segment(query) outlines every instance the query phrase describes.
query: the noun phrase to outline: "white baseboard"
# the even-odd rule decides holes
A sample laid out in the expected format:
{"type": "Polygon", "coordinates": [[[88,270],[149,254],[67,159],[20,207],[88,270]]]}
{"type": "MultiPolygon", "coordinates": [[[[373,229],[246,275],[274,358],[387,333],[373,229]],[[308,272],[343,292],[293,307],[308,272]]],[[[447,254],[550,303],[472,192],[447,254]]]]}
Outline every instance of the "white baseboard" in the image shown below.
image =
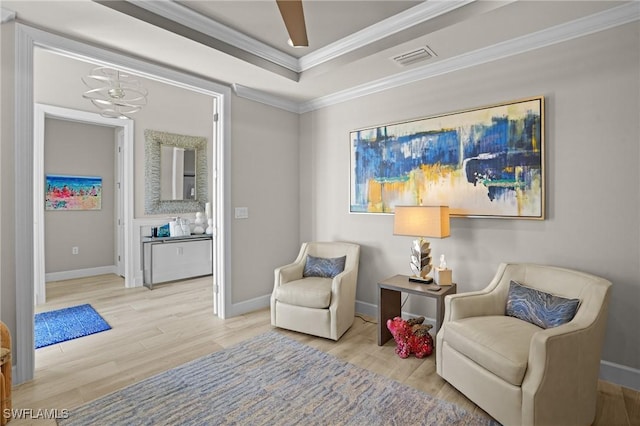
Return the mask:
{"type": "Polygon", "coordinates": [[[132,282],[132,287],[142,287],[144,283],[143,274],[143,272],[141,271],[137,271],[135,276],[132,282]]]}
{"type": "Polygon", "coordinates": [[[262,296],[256,298],[241,302],[230,305],[230,312],[226,312],[226,317],[229,318],[235,316],[262,309],[270,306],[270,300],[271,294],[266,295],[262,296]]]}
{"type": "Polygon", "coordinates": [[[111,265],[100,267],[90,268],[50,273],[45,273],[45,282],[73,279],[106,274],[117,274],[117,269],[116,265],[111,265]]]}
{"type": "Polygon", "coordinates": [[[640,369],[633,368],[603,360],[601,361],[600,374],[600,379],[609,382],[638,391],[640,391],[640,369]]]}
{"type": "MultiPolygon", "coordinates": [[[[356,312],[359,313],[370,316],[377,319],[378,315],[378,306],[373,304],[368,303],[359,301],[356,301],[356,312]]],[[[423,315],[418,315],[408,312],[403,311],[401,315],[405,318],[416,318],[423,315]]],[[[425,317],[425,322],[435,326],[436,321],[435,318],[425,317]]]]}
{"type": "Polygon", "coordinates": [[[373,318],[377,318],[378,314],[378,309],[377,305],[372,304],[365,302],[357,301],[356,299],[356,304],[355,308],[356,312],[362,314],[373,317],[373,318]]]}

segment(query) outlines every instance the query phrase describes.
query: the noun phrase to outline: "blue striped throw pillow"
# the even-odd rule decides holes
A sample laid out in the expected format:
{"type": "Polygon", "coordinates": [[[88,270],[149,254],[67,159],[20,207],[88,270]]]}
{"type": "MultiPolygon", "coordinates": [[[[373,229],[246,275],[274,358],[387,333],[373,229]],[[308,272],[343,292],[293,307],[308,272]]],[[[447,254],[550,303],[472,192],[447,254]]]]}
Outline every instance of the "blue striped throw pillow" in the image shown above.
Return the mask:
{"type": "Polygon", "coordinates": [[[308,255],[306,261],[303,273],[303,277],[315,277],[332,278],[344,271],[346,259],[346,256],[335,258],[321,258],[308,255]]]}
{"type": "Polygon", "coordinates": [[[545,329],[559,326],[572,320],[578,308],[580,302],[579,299],[569,299],[547,293],[528,287],[522,285],[514,281],[511,281],[508,296],[506,310],[506,315],[518,318],[531,323],[545,329]]]}

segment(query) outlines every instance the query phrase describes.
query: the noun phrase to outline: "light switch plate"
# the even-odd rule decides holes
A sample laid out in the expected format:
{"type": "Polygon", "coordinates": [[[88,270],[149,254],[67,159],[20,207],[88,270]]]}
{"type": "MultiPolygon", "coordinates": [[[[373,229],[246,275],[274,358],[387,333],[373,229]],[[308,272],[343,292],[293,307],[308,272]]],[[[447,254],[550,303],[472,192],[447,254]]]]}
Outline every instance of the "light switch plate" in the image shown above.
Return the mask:
{"type": "Polygon", "coordinates": [[[248,208],[249,207],[236,207],[235,210],[235,218],[238,219],[245,219],[249,217],[248,208]]]}

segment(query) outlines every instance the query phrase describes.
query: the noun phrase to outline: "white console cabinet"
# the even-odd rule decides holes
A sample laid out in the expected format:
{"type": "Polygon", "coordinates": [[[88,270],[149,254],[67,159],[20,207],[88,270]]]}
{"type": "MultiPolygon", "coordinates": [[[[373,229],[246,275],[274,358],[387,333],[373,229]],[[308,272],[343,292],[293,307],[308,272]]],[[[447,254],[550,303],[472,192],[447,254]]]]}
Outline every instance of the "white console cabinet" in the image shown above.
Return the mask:
{"type": "Polygon", "coordinates": [[[144,263],[144,285],[152,290],[154,284],[202,276],[211,275],[213,271],[212,240],[211,235],[191,235],[193,236],[158,238],[146,238],[142,239],[144,263]]]}

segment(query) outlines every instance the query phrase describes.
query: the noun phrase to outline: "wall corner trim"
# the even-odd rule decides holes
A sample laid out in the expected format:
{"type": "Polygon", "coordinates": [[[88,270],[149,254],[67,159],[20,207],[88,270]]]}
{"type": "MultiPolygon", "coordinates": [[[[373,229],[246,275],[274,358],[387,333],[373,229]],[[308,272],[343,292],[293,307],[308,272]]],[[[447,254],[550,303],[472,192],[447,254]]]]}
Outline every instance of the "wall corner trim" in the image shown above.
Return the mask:
{"type": "Polygon", "coordinates": [[[5,23],[9,22],[14,21],[16,17],[16,13],[15,12],[5,8],[0,8],[0,23],[5,23]]]}

